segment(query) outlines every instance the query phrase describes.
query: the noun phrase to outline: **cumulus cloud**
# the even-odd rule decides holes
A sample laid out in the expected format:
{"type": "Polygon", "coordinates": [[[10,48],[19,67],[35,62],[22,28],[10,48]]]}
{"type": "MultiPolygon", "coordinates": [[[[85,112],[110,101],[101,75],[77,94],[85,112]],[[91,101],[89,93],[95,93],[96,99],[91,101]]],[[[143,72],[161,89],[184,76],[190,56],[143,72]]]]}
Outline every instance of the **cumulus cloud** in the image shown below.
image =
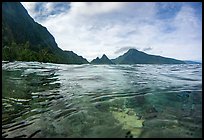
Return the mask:
{"type": "Polygon", "coordinates": [[[151,54],[166,56],[184,60],[187,59],[201,59],[202,42],[201,19],[197,16],[195,11],[196,9],[191,6],[184,3],[154,3],[136,2],[132,3],[124,2],[98,2],[77,2],[65,3],[68,7],[64,6],[62,12],[52,15],[52,11],[56,9],[56,4],[50,3],[40,3],[42,8],[41,13],[34,10],[39,3],[22,3],[33,17],[50,31],[54,36],[58,46],[64,50],[71,50],[80,55],[88,59],[89,61],[104,54],[111,58],[115,58],[123,53],[130,48],[136,48],[141,51],[146,51],[151,54]],[[48,15],[44,18],[38,18],[43,15],[48,15]]]}
{"type": "Polygon", "coordinates": [[[72,2],[71,5],[70,14],[84,16],[92,16],[98,14],[109,13],[113,11],[119,10],[120,9],[125,5],[128,3],[123,3],[109,2],[107,5],[107,2],[72,2]]]}

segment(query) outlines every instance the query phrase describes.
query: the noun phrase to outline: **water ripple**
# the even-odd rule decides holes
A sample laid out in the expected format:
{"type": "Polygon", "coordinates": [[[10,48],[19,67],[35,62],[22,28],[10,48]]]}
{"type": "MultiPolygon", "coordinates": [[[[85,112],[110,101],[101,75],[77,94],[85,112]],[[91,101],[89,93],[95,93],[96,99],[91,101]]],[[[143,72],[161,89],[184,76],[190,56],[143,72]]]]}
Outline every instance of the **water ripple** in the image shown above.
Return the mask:
{"type": "MultiPolygon", "coordinates": [[[[122,129],[124,124],[120,124],[120,120],[116,120],[112,108],[125,116],[137,113],[138,119],[144,119],[144,123],[141,134],[134,137],[145,137],[157,135],[160,132],[168,137],[169,135],[187,137],[201,137],[202,123],[202,69],[201,65],[147,65],[140,64],[132,65],[71,65],[33,62],[2,62],[2,137],[8,138],[12,137],[19,138],[46,137],[99,137],[116,136],[117,131],[117,137],[125,137],[127,132],[132,131],[135,135],[136,131],[131,128],[122,129]]],[[[137,118],[130,118],[134,120],[137,121],[137,118]]]]}

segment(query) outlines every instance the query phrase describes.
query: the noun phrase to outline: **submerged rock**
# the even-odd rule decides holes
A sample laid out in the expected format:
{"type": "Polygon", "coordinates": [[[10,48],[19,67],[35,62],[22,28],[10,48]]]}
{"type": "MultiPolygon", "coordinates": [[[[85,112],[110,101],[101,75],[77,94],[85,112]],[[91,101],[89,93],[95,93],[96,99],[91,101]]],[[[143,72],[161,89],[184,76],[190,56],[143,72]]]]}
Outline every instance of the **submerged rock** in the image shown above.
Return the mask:
{"type": "Polygon", "coordinates": [[[157,113],[158,112],[154,106],[150,106],[150,107],[146,109],[146,113],[157,113]]]}
{"type": "Polygon", "coordinates": [[[126,136],[127,137],[133,137],[137,138],[141,134],[144,120],[140,119],[142,118],[137,117],[136,113],[133,109],[127,108],[124,110],[120,109],[116,110],[115,107],[113,111],[112,109],[111,111],[115,119],[119,121],[122,125],[122,128],[126,130],[129,130],[126,136]]]}
{"type": "Polygon", "coordinates": [[[133,134],[132,136],[131,131],[128,131],[125,136],[125,138],[133,138],[133,134]]]}
{"type": "Polygon", "coordinates": [[[154,106],[152,106],[148,107],[145,111],[144,118],[147,119],[152,119],[157,117],[158,113],[158,112],[154,106]]]}

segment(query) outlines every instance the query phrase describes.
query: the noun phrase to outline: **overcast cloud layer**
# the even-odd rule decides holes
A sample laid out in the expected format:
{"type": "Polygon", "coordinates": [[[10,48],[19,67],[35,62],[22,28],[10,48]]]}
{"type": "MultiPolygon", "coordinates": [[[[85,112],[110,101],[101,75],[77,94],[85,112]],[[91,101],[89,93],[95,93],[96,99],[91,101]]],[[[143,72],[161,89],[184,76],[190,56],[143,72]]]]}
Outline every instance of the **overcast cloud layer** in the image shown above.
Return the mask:
{"type": "Polygon", "coordinates": [[[22,3],[32,17],[39,23],[46,27],[54,37],[59,47],[64,50],[71,50],[84,57],[89,61],[97,57],[101,57],[104,53],[111,59],[121,55],[129,49],[134,48],[149,54],[160,55],[166,57],[174,58],[182,60],[202,60],[202,3],[150,3],[136,2],[132,3],[120,2],[73,2],[69,3],[55,2],[56,3],[48,2],[22,2],[22,3]]]}

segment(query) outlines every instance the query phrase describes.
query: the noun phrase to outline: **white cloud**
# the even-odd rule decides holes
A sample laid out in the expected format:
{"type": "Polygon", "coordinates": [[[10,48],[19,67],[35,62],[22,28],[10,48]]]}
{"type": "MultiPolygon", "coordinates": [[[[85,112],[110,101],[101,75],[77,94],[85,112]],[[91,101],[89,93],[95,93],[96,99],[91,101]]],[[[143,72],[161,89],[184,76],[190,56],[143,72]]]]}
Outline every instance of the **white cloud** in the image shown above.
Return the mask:
{"type": "Polygon", "coordinates": [[[74,15],[87,16],[91,16],[96,14],[100,14],[107,13],[117,10],[118,10],[123,7],[123,6],[127,4],[127,3],[110,2],[108,4],[105,2],[72,2],[71,4],[71,8],[70,13],[74,15]]]}
{"type": "Polygon", "coordinates": [[[66,6],[62,6],[62,4],[64,4],[68,5],[68,3],[58,2],[21,2],[26,9],[27,9],[29,14],[38,22],[42,22],[40,21],[45,20],[50,17],[56,17],[59,13],[60,15],[59,11],[62,12],[68,11],[68,9],[66,6]],[[65,9],[66,7],[67,9],[65,9]]]}
{"type": "Polygon", "coordinates": [[[177,14],[175,18],[168,22],[170,23],[165,22],[161,23],[163,27],[166,26],[172,26],[172,28],[175,28],[172,32],[168,33],[164,33],[161,31],[158,35],[159,37],[155,40],[154,44],[157,45],[157,49],[155,49],[155,54],[160,54],[167,57],[175,57],[175,58],[184,60],[187,59],[196,60],[201,59],[202,55],[202,39],[201,25],[199,25],[199,22],[195,15],[195,12],[193,8],[184,5],[181,9],[177,14]]]}
{"type": "MultiPolygon", "coordinates": [[[[97,57],[101,57],[105,53],[110,58],[115,58],[123,53],[122,51],[116,54],[115,52],[123,47],[132,46],[141,50],[145,50],[149,53],[180,59],[201,59],[202,39],[201,41],[202,32],[200,31],[201,27],[199,19],[195,16],[195,12],[193,8],[184,4],[178,12],[175,17],[163,20],[157,18],[158,11],[156,3],[126,3],[114,2],[108,3],[104,2],[100,3],[88,2],[75,2],[70,4],[70,9],[64,12],[54,16],[48,16],[45,20],[39,21],[43,26],[47,27],[50,32],[54,36],[58,46],[64,50],[71,50],[78,54],[88,59],[89,61],[97,57]],[[146,48],[152,48],[150,49],[144,49],[146,48]]],[[[32,4],[24,4],[28,11],[32,12],[31,16],[36,14],[34,13],[32,4]]],[[[43,6],[48,9],[48,12],[53,9],[52,3],[43,6]]]]}

